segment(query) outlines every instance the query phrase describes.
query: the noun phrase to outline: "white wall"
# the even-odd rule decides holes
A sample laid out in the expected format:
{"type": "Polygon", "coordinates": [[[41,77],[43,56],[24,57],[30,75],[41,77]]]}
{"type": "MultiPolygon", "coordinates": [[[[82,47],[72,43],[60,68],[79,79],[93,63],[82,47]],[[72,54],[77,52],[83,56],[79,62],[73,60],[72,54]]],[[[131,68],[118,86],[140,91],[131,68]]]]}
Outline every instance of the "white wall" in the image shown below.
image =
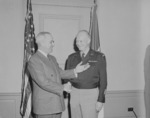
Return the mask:
{"type": "Polygon", "coordinates": [[[23,8],[22,4],[22,0],[0,0],[0,43],[0,93],[7,93],[16,92],[20,92],[21,83],[22,79],[21,74],[22,70],[23,54],[23,43],[24,27],[23,8]]]}
{"type": "MultiPolygon", "coordinates": [[[[142,48],[141,53],[141,58],[142,62],[143,62],[143,61],[145,57],[146,49],[148,46],[149,44],[150,46],[150,1],[148,0],[143,0],[142,4],[140,5],[142,6],[141,13],[141,17],[142,15],[141,20],[141,27],[140,25],[141,31],[141,44],[142,48]]],[[[142,73],[142,78],[144,75],[144,73],[142,73]]],[[[144,70],[143,67],[142,65],[142,69],[143,70],[144,70]]],[[[143,63],[141,64],[144,65],[143,63]]]]}
{"type": "MultiPolygon", "coordinates": [[[[108,79],[108,90],[139,90],[143,89],[144,84],[143,69],[143,60],[146,46],[150,43],[149,39],[150,35],[149,31],[150,29],[150,17],[149,13],[150,9],[149,7],[150,3],[149,0],[98,0],[98,12],[100,35],[100,39],[102,52],[106,54],[107,61],[108,79]]],[[[1,18],[0,27],[0,37],[1,35],[0,42],[1,40],[0,47],[0,92],[20,92],[21,77],[23,53],[23,47],[24,19],[24,15],[23,10],[24,8],[21,0],[14,0],[16,1],[8,0],[0,0],[0,20],[1,18]]]]}
{"type": "MultiPolygon", "coordinates": [[[[143,1],[139,0],[98,0],[98,7],[99,5],[98,12],[99,21],[100,33],[100,38],[102,53],[103,51],[106,55],[107,62],[108,78],[108,90],[139,90],[143,89],[144,84],[143,73],[143,60],[140,58],[143,56],[142,51],[141,53],[142,47],[141,42],[143,41],[141,37],[142,33],[141,24],[145,20],[142,20],[142,15],[145,10],[143,11],[140,9],[146,6],[142,5],[143,1]]],[[[145,24],[145,28],[146,32],[148,30],[146,25],[145,24]]],[[[147,12],[148,14],[148,9],[147,12]]]]}

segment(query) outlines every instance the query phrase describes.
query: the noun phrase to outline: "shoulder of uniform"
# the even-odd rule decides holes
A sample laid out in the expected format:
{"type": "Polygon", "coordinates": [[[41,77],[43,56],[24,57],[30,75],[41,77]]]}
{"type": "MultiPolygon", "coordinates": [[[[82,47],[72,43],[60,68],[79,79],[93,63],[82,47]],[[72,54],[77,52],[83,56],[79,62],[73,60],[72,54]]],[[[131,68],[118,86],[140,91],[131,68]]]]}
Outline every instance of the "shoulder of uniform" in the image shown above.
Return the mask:
{"type": "Polygon", "coordinates": [[[74,57],[78,55],[78,52],[75,52],[71,54],[67,57],[70,58],[74,57]]]}
{"type": "Polygon", "coordinates": [[[105,58],[105,57],[104,53],[100,52],[101,51],[96,51],[91,49],[90,55],[93,57],[104,58],[105,58]]]}
{"type": "Polygon", "coordinates": [[[96,54],[101,57],[105,59],[105,54],[101,52],[97,51],[96,54]]]}
{"type": "Polygon", "coordinates": [[[105,56],[105,54],[99,51],[92,50],[92,53],[98,55],[103,56],[101,57],[105,56]]]}
{"type": "Polygon", "coordinates": [[[105,57],[105,54],[101,52],[99,52],[102,57],[105,57]]]}

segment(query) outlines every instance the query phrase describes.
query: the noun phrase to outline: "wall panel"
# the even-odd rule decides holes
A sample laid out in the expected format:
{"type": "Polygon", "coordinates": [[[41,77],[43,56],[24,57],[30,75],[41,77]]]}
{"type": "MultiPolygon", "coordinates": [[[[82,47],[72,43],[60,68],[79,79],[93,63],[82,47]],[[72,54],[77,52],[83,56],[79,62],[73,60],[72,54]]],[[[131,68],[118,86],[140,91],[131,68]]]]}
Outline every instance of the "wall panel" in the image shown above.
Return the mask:
{"type": "Polygon", "coordinates": [[[20,103],[20,99],[21,95],[18,93],[0,93],[0,118],[20,118],[19,109],[20,103]]]}
{"type": "MultiPolygon", "coordinates": [[[[137,114],[138,118],[145,118],[145,109],[144,104],[143,91],[133,90],[131,91],[108,91],[106,95],[106,102],[104,108],[104,118],[133,118],[135,117],[133,113],[127,111],[128,107],[133,107],[136,114],[137,114]]],[[[20,97],[20,94],[12,93],[11,94],[7,93],[3,94],[1,92],[0,97],[0,118],[17,118],[21,117],[19,115],[20,97]]]]}
{"type": "Polygon", "coordinates": [[[128,112],[128,108],[130,107],[134,107],[133,108],[138,117],[139,118],[144,118],[145,114],[145,110],[144,99],[143,91],[133,90],[124,90],[122,91],[108,91],[106,97],[106,101],[104,113],[105,118],[128,118],[135,117],[133,113],[134,112],[128,112]]]}

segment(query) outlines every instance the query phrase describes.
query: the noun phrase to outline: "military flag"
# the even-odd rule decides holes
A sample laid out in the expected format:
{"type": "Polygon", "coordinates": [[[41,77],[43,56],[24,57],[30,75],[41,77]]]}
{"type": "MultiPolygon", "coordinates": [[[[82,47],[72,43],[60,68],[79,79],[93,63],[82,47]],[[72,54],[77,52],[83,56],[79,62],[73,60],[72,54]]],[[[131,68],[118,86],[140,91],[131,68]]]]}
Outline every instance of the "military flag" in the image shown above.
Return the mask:
{"type": "Polygon", "coordinates": [[[90,26],[89,33],[91,37],[91,47],[93,50],[100,51],[100,44],[99,31],[98,20],[96,10],[97,12],[97,7],[96,0],[94,0],[94,5],[91,9],[90,20],[90,26]]]}

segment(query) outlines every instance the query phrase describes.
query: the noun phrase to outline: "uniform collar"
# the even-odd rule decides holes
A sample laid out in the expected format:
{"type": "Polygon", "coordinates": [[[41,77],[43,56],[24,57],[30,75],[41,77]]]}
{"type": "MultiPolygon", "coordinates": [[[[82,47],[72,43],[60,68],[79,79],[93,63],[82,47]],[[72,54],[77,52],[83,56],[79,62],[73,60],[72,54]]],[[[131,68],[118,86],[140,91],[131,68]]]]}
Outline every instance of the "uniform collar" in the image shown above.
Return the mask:
{"type": "Polygon", "coordinates": [[[90,50],[91,49],[88,49],[83,52],[80,51],[80,55],[82,55],[84,52],[84,56],[86,56],[90,50]]]}

